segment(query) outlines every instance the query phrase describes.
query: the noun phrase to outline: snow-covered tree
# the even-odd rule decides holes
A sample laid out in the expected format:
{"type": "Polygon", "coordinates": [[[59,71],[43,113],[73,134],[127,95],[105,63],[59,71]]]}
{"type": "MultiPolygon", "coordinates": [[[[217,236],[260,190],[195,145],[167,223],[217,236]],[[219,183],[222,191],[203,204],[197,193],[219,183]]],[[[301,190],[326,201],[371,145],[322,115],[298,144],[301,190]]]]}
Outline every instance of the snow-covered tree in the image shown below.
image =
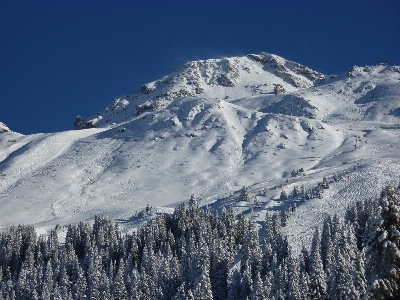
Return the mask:
{"type": "Polygon", "coordinates": [[[288,197],[285,190],[282,189],[281,192],[280,196],[280,200],[284,200],[288,199],[288,197]]]}
{"type": "Polygon", "coordinates": [[[239,201],[243,201],[250,202],[251,200],[248,190],[246,186],[243,186],[242,190],[241,188],[240,198],[239,196],[239,201]]]}
{"type": "Polygon", "coordinates": [[[193,291],[194,300],[195,299],[213,300],[213,296],[211,288],[211,284],[207,269],[203,269],[203,270],[197,283],[193,291]]]}
{"type": "Polygon", "coordinates": [[[312,299],[320,299],[324,297],[326,293],[326,280],[321,257],[320,249],[321,249],[319,229],[316,229],[313,238],[311,251],[309,268],[310,282],[309,292],[312,299]]]}
{"type": "Polygon", "coordinates": [[[197,199],[194,194],[192,194],[190,199],[189,201],[189,205],[192,209],[193,208],[197,207],[198,203],[197,199]]]}
{"type": "Polygon", "coordinates": [[[264,299],[268,299],[269,295],[268,291],[264,286],[259,273],[257,273],[251,287],[251,291],[249,296],[249,300],[255,300],[264,299]]]}
{"type": "Polygon", "coordinates": [[[367,277],[373,281],[368,294],[373,299],[382,298],[393,299],[400,298],[400,207],[400,191],[388,185],[382,193],[377,218],[370,226],[369,231],[369,238],[367,242],[367,277]]]}

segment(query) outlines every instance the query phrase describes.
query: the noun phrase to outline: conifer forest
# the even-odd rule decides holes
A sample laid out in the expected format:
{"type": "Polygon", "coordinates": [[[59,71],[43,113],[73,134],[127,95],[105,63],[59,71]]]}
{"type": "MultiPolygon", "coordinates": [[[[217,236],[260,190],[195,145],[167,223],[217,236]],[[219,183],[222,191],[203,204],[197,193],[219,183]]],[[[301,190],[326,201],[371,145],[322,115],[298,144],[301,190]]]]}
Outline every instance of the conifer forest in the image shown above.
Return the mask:
{"type": "Polygon", "coordinates": [[[315,230],[311,246],[304,246],[299,256],[294,255],[286,237],[282,232],[285,220],[296,207],[292,207],[285,213],[267,214],[262,229],[258,230],[254,223],[242,215],[235,216],[232,209],[224,209],[219,213],[210,209],[199,208],[194,201],[178,206],[172,214],[161,214],[145,223],[131,234],[122,234],[117,225],[101,216],[97,216],[92,225],[84,222],[68,226],[65,244],[59,245],[57,227],[46,237],[38,236],[33,226],[13,226],[0,234],[0,295],[2,299],[141,299],[194,299],[215,300],[296,299],[400,299],[400,189],[388,185],[377,199],[361,200],[348,207],[345,217],[326,214],[322,228],[315,230]]]}

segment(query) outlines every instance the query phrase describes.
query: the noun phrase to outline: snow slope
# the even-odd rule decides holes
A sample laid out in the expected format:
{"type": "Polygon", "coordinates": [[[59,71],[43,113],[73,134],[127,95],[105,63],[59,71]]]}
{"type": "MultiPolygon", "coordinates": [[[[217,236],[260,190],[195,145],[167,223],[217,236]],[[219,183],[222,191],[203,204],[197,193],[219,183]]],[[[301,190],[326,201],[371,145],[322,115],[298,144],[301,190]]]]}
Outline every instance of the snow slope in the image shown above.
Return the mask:
{"type": "Polygon", "coordinates": [[[199,198],[199,205],[210,205],[218,209],[224,206],[233,206],[237,213],[244,212],[261,224],[266,212],[286,209],[294,202],[299,209],[293,215],[287,228],[288,234],[296,246],[308,240],[308,229],[320,225],[323,212],[342,213],[347,204],[362,197],[374,197],[386,183],[398,184],[400,180],[400,68],[386,64],[352,68],[340,76],[327,76],[275,55],[264,53],[257,55],[191,62],[161,79],[142,86],[137,93],[116,98],[107,108],[88,120],[81,118],[75,122],[76,128],[91,128],[52,134],[41,134],[25,136],[9,131],[0,133],[0,229],[21,223],[33,224],[43,232],[56,225],[92,219],[98,213],[119,222],[127,230],[137,226],[136,212],[150,205],[159,213],[189,199],[192,193],[199,198]],[[290,196],[295,184],[312,190],[325,175],[328,179],[331,188],[325,191],[322,199],[315,198],[305,202],[299,197],[290,196]],[[261,202],[261,208],[257,209],[254,203],[237,202],[243,184],[249,187],[250,194],[261,202]],[[287,91],[276,95],[274,90],[278,84],[287,91]],[[289,196],[288,200],[279,200],[282,188],[289,196]],[[338,182],[333,182],[334,173],[342,177],[338,182]],[[292,176],[291,172],[301,168],[305,170],[292,176]]]}

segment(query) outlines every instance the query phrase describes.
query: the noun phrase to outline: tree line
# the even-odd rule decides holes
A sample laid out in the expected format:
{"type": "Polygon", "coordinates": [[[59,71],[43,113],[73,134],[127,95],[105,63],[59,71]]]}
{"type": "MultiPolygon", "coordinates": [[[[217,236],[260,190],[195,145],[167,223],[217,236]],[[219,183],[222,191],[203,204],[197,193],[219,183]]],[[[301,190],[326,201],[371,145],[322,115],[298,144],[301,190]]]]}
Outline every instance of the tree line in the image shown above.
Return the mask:
{"type": "Polygon", "coordinates": [[[345,217],[325,215],[323,227],[315,230],[310,248],[304,247],[298,257],[294,255],[286,236],[282,232],[290,212],[267,214],[261,230],[242,214],[235,216],[232,208],[224,209],[219,213],[208,208],[199,208],[195,201],[178,206],[172,214],[161,214],[142,225],[134,233],[122,234],[117,225],[101,216],[96,216],[93,224],[82,222],[68,226],[64,246],[58,244],[57,227],[46,237],[37,235],[33,226],[13,226],[0,234],[0,296],[4,299],[170,299],[178,300],[189,299],[245,300],[262,299],[400,299],[400,193],[398,188],[386,187],[379,198],[372,200],[361,200],[349,207],[345,217]]]}

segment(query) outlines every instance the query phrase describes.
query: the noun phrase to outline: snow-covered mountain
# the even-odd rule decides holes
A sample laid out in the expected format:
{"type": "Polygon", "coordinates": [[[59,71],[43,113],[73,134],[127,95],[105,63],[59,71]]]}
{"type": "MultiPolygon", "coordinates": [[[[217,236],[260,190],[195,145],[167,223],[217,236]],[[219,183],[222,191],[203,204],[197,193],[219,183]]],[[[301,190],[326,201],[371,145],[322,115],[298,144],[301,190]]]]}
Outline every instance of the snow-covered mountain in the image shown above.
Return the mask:
{"type": "Polygon", "coordinates": [[[326,76],[301,65],[271,54],[262,54],[191,62],[159,80],[143,85],[136,93],[119,97],[94,117],[86,119],[79,117],[75,120],[75,130],[51,134],[22,135],[5,129],[0,135],[0,228],[20,223],[33,224],[39,229],[45,231],[55,225],[91,219],[100,214],[117,221],[128,230],[138,224],[135,212],[143,210],[148,205],[155,207],[156,212],[168,211],[173,206],[189,199],[192,193],[199,198],[199,205],[210,205],[214,207],[233,206],[237,213],[243,212],[259,221],[267,211],[285,209],[294,202],[299,208],[292,216],[287,231],[293,241],[307,235],[307,228],[319,225],[323,211],[342,212],[347,205],[361,197],[374,197],[386,183],[399,184],[400,177],[400,68],[387,63],[363,67],[354,67],[337,76],[326,76]],[[302,197],[291,195],[295,185],[310,190],[316,187],[325,175],[331,186],[325,191],[322,199],[316,198],[304,201],[302,197]],[[261,201],[261,209],[254,209],[256,204],[238,201],[240,192],[244,185],[249,187],[250,195],[261,201]],[[280,199],[282,189],[288,194],[288,199],[280,199]]]}
{"type": "Polygon", "coordinates": [[[221,99],[229,101],[256,95],[289,92],[312,86],[317,82],[326,81],[326,76],[294,62],[289,61],[272,54],[262,53],[258,55],[250,55],[243,57],[238,57],[189,62],[171,74],[153,82],[143,85],[135,94],[117,98],[103,111],[99,113],[93,118],[87,121],[79,116],[74,124],[76,129],[104,126],[106,124],[124,122],[145,111],[168,107],[174,99],[185,97],[195,97],[214,100],[221,99]]]}

